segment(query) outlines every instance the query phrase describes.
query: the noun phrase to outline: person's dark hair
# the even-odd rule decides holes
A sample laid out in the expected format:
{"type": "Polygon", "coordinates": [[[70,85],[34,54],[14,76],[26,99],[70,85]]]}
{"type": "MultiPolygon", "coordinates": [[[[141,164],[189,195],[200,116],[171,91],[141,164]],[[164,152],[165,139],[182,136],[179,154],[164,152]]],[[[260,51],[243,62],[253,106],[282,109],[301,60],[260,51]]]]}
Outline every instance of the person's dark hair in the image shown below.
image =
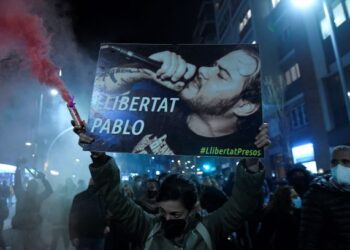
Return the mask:
{"type": "Polygon", "coordinates": [[[289,213],[293,208],[293,206],[291,196],[291,189],[293,189],[289,186],[279,186],[271,197],[269,203],[267,207],[267,211],[273,210],[278,212],[285,213],[289,213]]]}
{"type": "Polygon", "coordinates": [[[173,200],[180,200],[184,206],[189,211],[193,209],[197,201],[197,192],[195,184],[191,181],[180,175],[174,174],[170,174],[172,175],[167,176],[161,185],[159,191],[157,198],[157,202],[173,200]]]}
{"type": "Polygon", "coordinates": [[[291,185],[295,184],[293,182],[293,178],[297,175],[298,175],[302,174],[308,182],[310,182],[312,178],[311,174],[306,168],[303,164],[299,163],[295,164],[293,164],[288,167],[289,169],[286,174],[286,177],[289,184],[291,185]]]}
{"type": "Polygon", "coordinates": [[[159,182],[157,182],[159,181],[153,178],[150,178],[146,180],[146,183],[156,183],[158,185],[159,182]]]}

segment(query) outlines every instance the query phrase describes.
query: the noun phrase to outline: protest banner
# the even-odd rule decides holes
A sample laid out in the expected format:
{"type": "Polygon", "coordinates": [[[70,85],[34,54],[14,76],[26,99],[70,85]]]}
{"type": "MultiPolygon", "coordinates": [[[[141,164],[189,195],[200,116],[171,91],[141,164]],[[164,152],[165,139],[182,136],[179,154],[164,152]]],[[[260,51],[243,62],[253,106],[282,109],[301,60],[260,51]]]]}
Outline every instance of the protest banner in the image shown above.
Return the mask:
{"type": "Polygon", "coordinates": [[[111,44],[101,44],[96,74],[87,131],[96,140],[91,144],[85,146],[85,150],[170,155],[191,155],[241,157],[263,157],[263,150],[255,148],[254,141],[261,123],[262,125],[260,67],[257,45],[156,45],[134,44],[111,44]]]}

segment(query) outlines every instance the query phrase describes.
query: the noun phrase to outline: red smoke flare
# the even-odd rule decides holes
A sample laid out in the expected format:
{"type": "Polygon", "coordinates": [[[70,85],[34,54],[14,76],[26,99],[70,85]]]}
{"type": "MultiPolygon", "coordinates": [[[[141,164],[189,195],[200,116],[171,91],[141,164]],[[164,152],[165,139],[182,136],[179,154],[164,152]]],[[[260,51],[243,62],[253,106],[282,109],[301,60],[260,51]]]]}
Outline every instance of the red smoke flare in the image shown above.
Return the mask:
{"type": "Polygon", "coordinates": [[[33,75],[43,84],[53,87],[59,91],[62,97],[67,103],[71,101],[70,95],[63,82],[58,75],[58,68],[49,58],[49,42],[42,20],[38,16],[31,14],[22,1],[14,0],[2,1],[0,8],[0,30],[1,34],[0,41],[0,47],[13,47],[13,44],[18,44],[24,51],[26,58],[29,62],[33,75]]]}

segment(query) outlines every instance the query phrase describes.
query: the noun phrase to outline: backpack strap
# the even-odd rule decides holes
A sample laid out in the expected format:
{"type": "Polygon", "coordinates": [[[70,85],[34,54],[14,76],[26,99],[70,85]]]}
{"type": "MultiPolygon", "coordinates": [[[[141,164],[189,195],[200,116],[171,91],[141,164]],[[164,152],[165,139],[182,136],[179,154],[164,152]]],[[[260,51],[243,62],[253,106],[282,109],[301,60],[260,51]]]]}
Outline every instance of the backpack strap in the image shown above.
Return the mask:
{"type": "Polygon", "coordinates": [[[199,233],[205,242],[208,247],[209,250],[213,250],[213,246],[212,243],[211,238],[207,229],[203,224],[202,222],[199,222],[196,227],[197,232],[199,233]]]}
{"type": "Polygon", "coordinates": [[[153,227],[146,240],[144,250],[148,250],[152,249],[150,248],[153,240],[154,235],[159,231],[161,227],[161,223],[159,222],[157,222],[153,227]]]}

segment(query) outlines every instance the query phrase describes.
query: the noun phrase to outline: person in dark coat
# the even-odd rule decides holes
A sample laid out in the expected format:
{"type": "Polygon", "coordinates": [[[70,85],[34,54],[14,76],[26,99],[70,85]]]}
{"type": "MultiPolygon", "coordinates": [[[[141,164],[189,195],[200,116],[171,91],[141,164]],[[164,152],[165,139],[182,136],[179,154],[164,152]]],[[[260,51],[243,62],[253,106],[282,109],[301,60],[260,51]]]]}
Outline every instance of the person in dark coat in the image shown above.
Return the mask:
{"type": "Polygon", "coordinates": [[[0,250],[6,249],[6,244],[4,240],[3,235],[4,222],[9,215],[9,211],[7,203],[7,201],[6,197],[0,195],[0,250]]]}
{"type": "Polygon", "coordinates": [[[300,234],[300,250],[350,250],[350,146],[343,145],[335,147],[332,154],[331,167],[331,173],[317,178],[312,184],[310,189],[305,195],[302,208],[300,234]]]}
{"type": "Polygon", "coordinates": [[[78,250],[103,250],[105,242],[105,234],[107,234],[109,230],[107,223],[107,212],[103,201],[99,194],[96,191],[94,187],[94,183],[91,178],[88,189],[76,195],[73,200],[72,206],[70,211],[69,222],[69,229],[70,239],[73,245],[78,250]]]}
{"type": "Polygon", "coordinates": [[[297,240],[298,240],[300,217],[301,199],[293,188],[289,186],[279,186],[273,195],[268,205],[265,209],[261,224],[261,227],[257,237],[257,241],[254,245],[254,250],[297,250],[298,245],[297,240]]]}
{"type": "Polygon", "coordinates": [[[292,186],[297,193],[300,197],[303,197],[304,195],[308,190],[311,182],[313,178],[311,174],[306,168],[305,166],[299,163],[291,166],[290,165],[290,170],[287,171],[287,180],[289,185],[292,186]]]}
{"type": "Polygon", "coordinates": [[[30,250],[38,250],[45,249],[46,245],[41,236],[42,216],[40,212],[43,201],[47,199],[53,192],[51,185],[46,179],[44,174],[37,171],[37,175],[35,177],[41,181],[44,187],[43,191],[39,193],[39,184],[36,179],[32,179],[28,182],[27,189],[24,189],[22,181],[22,169],[18,166],[15,173],[15,183],[14,190],[17,202],[15,215],[12,219],[12,225],[13,229],[18,230],[18,249],[23,250],[23,249],[30,250]]]}

